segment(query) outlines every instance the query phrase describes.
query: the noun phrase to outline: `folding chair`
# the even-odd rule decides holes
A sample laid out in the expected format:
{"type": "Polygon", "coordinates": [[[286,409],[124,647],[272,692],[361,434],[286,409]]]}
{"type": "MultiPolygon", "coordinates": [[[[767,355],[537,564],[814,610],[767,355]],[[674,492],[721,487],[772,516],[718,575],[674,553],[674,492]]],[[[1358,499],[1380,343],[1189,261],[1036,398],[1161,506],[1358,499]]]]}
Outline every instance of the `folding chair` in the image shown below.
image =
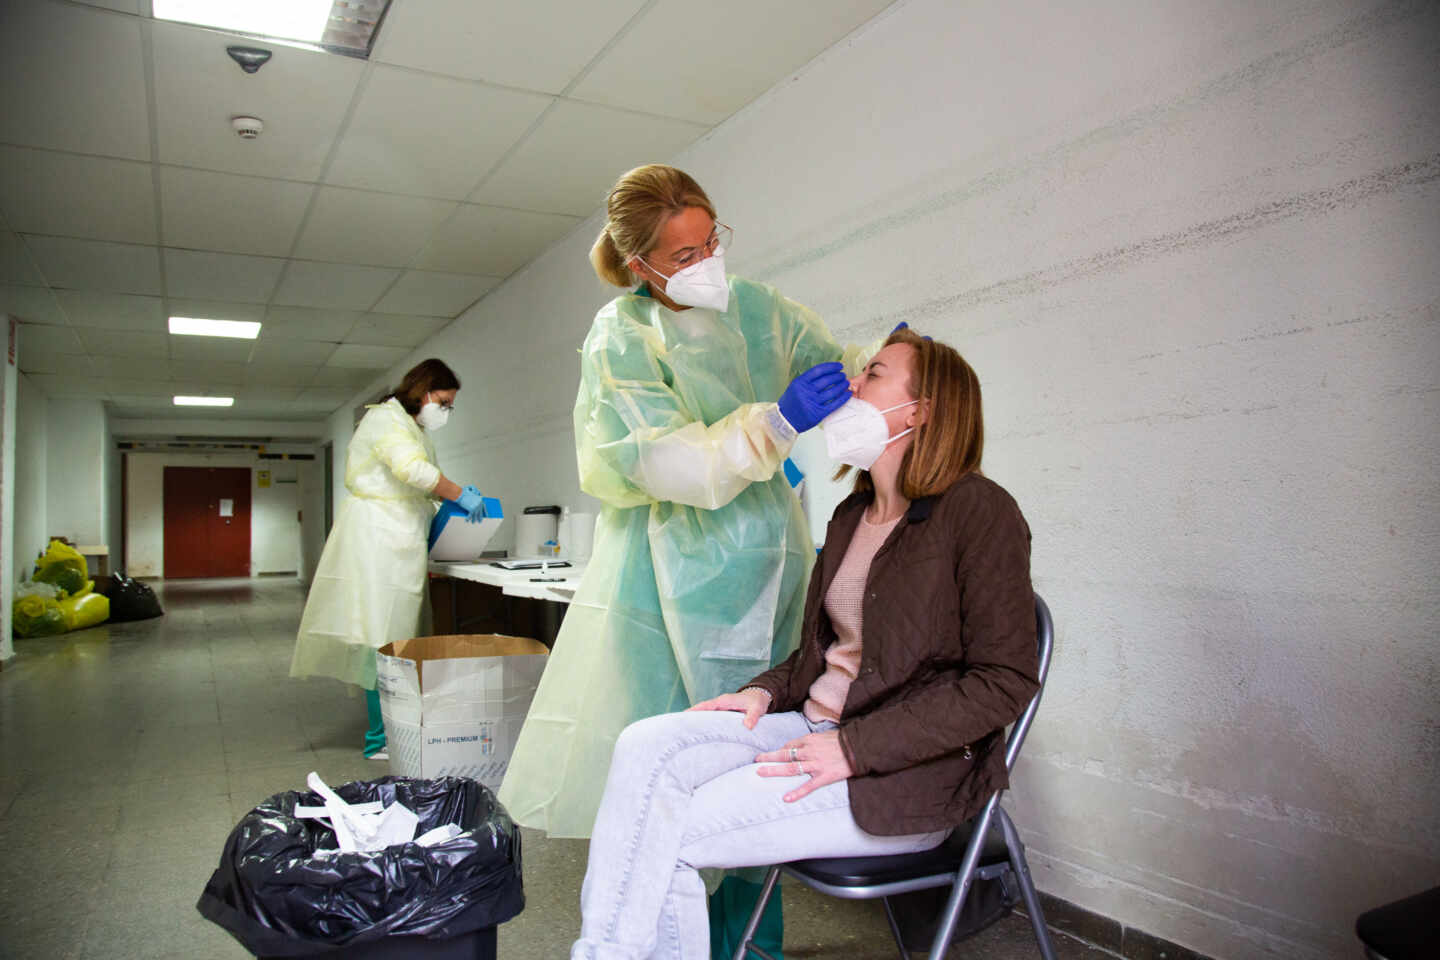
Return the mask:
{"type": "MultiPolygon", "coordinates": [[[[1012,877],[1017,881],[1043,960],[1057,960],[1017,830],[1008,814],[999,804],[1002,791],[998,789],[975,818],[959,827],[939,847],[922,853],[858,858],[812,859],[771,866],[733,960],[745,960],[749,954],[772,960],[769,954],[751,942],[756,928],[781,871],[819,892],[846,899],[885,899],[886,914],[902,960],[910,960],[888,897],[919,890],[950,886],[951,892],[930,948],[930,960],[942,960],[950,944],[965,900],[976,878],[1012,877]],[[999,836],[993,836],[993,827],[998,826],[999,836]]],[[[1039,662],[1038,675],[1040,687],[1008,735],[1005,753],[1006,770],[1011,771],[1037,709],[1048,672],[1053,645],[1053,624],[1048,607],[1038,593],[1035,597],[1039,662]]]]}

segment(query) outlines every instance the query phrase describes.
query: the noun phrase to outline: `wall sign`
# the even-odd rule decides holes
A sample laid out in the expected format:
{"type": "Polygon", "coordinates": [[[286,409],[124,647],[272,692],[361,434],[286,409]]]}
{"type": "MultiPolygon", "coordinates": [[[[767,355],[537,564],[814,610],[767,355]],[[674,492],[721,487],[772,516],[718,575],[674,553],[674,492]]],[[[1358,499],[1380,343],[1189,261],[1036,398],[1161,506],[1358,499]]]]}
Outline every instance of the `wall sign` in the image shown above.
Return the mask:
{"type": "Polygon", "coordinates": [[[267,470],[257,470],[257,486],[260,488],[269,488],[271,485],[271,471],[267,470]]]}

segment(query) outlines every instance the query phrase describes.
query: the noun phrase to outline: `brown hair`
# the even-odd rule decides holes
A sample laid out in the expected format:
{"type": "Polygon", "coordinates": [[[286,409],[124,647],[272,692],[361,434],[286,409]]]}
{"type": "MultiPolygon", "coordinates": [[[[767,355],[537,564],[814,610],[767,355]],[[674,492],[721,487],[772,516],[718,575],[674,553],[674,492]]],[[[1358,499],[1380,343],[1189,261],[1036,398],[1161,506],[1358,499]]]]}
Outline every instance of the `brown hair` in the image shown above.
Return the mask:
{"type": "MultiPolygon", "coordinates": [[[[976,373],[955,349],[946,344],[926,339],[907,328],[892,333],[883,344],[906,343],[915,350],[910,384],[912,394],[920,400],[927,416],[917,424],[899,469],[900,493],[909,500],[939,494],[966,475],[980,471],[984,442],[981,391],[976,373]]],[[[869,471],[859,471],[854,488],[857,492],[874,490],[869,471]]],[[[836,474],[837,479],[849,470],[847,465],[836,474]]]]}
{"type": "Polygon", "coordinates": [[[461,385],[458,378],[448,365],[436,358],[430,358],[419,363],[405,374],[400,384],[382,400],[397,399],[408,414],[413,416],[420,411],[426,394],[433,391],[458,390],[461,385]]]}
{"type": "Polygon", "coordinates": [[[694,179],[679,169],[661,164],[650,164],[629,170],[613,186],[607,197],[607,221],[590,252],[590,260],[597,275],[606,282],[619,287],[633,286],[638,280],[626,265],[632,257],[649,253],[668,219],[688,207],[701,207],[714,219],[715,211],[707,195],[694,179]]]}

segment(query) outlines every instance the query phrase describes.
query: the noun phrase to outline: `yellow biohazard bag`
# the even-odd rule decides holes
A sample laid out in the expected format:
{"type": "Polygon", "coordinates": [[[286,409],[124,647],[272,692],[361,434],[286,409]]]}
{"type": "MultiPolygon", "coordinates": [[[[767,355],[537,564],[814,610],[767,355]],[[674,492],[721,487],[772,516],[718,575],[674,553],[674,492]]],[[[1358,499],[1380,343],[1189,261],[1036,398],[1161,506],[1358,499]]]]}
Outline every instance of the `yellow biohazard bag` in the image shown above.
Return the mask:
{"type": "Polygon", "coordinates": [[[55,599],[39,595],[30,595],[17,598],[12,606],[12,629],[15,634],[23,638],[49,636],[65,632],[69,629],[65,614],[55,599]]]}
{"type": "MultiPolygon", "coordinates": [[[[109,599],[103,595],[87,591],[79,595],[60,600],[58,606],[64,616],[67,630],[78,630],[98,625],[108,620],[110,613],[109,599]]],[[[93,588],[93,583],[89,583],[89,587],[93,588]]]]}
{"type": "Polygon", "coordinates": [[[47,550],[36,559],[34,580],[54,584],[67,594],[80,594],[88,578],[88,570],[85,558],[73,547],[59,540],[52,540],[47,550]]]}

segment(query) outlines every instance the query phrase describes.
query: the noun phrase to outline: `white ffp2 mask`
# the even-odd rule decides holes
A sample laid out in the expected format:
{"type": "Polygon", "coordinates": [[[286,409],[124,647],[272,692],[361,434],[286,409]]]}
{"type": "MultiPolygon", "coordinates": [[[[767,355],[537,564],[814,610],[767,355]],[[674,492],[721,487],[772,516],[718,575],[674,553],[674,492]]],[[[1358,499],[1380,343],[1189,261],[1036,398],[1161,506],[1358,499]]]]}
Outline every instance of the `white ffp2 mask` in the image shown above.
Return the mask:
{"type": "Polygon", "coordinates": [[[882,411],[866,401],[852,396],[845,404],[822,421],[821,428],[825,432],[827,452],[831,459],[866,470],[870,468],[890,443],[913,431],[910,427],[892,437],[884,413],[920,402],[915,400],[895,405],[882,411]]]}
{"type": "Polygon", "coordinates": [[[448,421],[451,411],[433,401],[427,401],[416,415],[416,419],[420,426],[431,431],[437,430],[445,426],[448,421]]]}
{"type": "Polygon", "coordinates": [[[666,280],[665,295],[679,305],[712,309],[718,312],[724,312],[728,305],[729,292],[725,269],[723,248],[717,247],[712,255],[680,270],[668,277],[656,270],[655,272],[666,280]]]}

